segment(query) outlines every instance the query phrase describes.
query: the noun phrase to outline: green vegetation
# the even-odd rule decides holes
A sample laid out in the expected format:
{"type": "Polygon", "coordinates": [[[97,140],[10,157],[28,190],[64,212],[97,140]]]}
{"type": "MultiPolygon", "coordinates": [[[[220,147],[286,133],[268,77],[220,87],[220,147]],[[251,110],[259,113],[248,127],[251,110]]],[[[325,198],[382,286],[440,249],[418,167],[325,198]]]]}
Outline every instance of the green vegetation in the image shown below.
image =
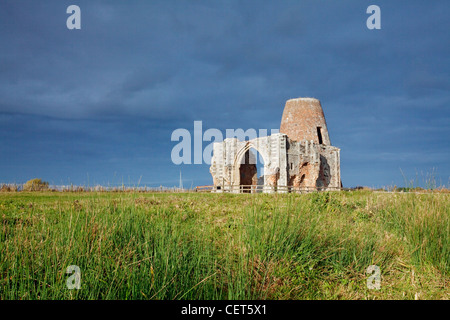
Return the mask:
{"type": "Polygon", "coordinates": [[[370,191],[316,193],[303,195],[285,194],[234,195],[230,194],[120,193],[26,192],[0,193],[0,299],[415,299],[450,299],[450,202],[448,193],[398,194],[378,193],[370,191]],[[81,268],[81,290],[70,290],[65,286],[69,275],[64,272],[70,264],[81,268]],[[369,290],[366,285],[368,276],[365,271],[370,264],[381,268],[381,290],[369,290]]]}
{"type": "Polygon", "coordinates": [[[23,190],[26,191],[44,191],[48,189],[48,182],[42,181],[41,179],[37,178],[27,181],[23,186],[23,190]]]}

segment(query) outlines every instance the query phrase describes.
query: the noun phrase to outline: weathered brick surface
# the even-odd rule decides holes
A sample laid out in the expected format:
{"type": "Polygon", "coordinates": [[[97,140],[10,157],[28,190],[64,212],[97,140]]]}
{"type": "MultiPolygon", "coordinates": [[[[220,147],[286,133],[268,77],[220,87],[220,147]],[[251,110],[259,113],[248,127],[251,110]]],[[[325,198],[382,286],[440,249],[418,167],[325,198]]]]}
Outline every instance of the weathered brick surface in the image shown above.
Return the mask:
{"type": "Polygon", "coordinates": [[[280,175],[280,170],[281,169],[277,168],[273,170],[267,170],[269,171],[268,174],[265,175],[266,179],[266,185],[273,187],[275,187],[277,186],[280,175]]]}
{"type": "Polygon", "coordinates": [[[322,143],[325,145],[331,145],[323,111],[319,100],[312,98],[299,98],[287,100],[282,117],[280,128],[280,133],[284,133],[293,141],[311,140],[318,144],[319,144],[319,139],[317,129],[319,126],[322,136],[322,143]]]}

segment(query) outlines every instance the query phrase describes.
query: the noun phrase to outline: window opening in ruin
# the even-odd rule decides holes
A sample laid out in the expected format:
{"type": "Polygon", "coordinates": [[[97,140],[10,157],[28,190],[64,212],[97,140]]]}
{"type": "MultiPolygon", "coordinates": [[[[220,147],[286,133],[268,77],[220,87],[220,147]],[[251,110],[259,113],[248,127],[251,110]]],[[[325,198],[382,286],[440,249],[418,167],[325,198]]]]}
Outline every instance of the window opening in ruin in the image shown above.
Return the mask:
{"type": "Polygon", "coordinates": [[[299,184],[300,182],[300,184],[304,181],[305,177],[305,175],[304,173],[301,177],[299,184]]]}
{"type": "Polygon", "coordinates": [[[293,163],[290,163],[290,168],[292,171],[293,167],[293,163]]]}
{"type": "Polygon", "coordinates": [[[319,142],[319,144],[323,144],[321,129],[321,127],[317,127],[317,131],[319,142]]]}

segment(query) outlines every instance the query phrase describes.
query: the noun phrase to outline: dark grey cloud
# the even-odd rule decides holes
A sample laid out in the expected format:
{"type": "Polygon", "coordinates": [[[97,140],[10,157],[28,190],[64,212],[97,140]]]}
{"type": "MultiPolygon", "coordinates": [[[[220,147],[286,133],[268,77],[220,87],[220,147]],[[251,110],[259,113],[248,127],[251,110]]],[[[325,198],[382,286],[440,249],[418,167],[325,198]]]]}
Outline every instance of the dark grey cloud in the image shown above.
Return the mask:
{"type": "MultiPolygon", "coordinates": [[[[290,98],[307,96],[319,98],[322,102],[333,144],[341,148],[343,182],[347,185],[374,185],[401,184],[403,180],[400,170],[409,175],[436,168],[440,179],[448,183],[449,132],[450,46],[448,38],[450,6],[444,1],[376,1],[382,10],[382,30],[370,31],[365,26],[369,1],[247,1],[27,1],[2,1],[0,5],[0,150],[0,181],[23,181],[32,176],[41,176],[56,183],[70,179],[75,183],[85,183],[88,176],[100,183],[115,183],[122,178],[156,184],[176,184],[180,168],[170,162],[170,152],[175,143],[170,141],[171,132],[179,127],[193,130],[193,120],[203,120],[204,129],[210,128],[278,128],[285,101],[290,98]],[[82,29],[69,31],[66,27],[66,7],[72,4],[80,5],[82,13],[82,29]]],[[[211,179],[206,165],[181,165],[184,177],[195,184],[209,184],[211,179]]]]}

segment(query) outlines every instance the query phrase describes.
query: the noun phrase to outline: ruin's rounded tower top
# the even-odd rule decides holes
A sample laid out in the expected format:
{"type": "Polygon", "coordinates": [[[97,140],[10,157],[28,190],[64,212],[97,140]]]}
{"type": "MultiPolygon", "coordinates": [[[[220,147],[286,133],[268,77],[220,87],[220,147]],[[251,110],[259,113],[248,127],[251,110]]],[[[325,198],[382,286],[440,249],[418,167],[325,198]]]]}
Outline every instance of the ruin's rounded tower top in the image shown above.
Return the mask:
{"type": "Polygon", "coordinates": [[[280,133],[286,134],[290,139],[295,141],[308,140],[312,140],[317,143],[327,145],[331,145],[328,132],[323,110],[320,101],[314,98],[297,98],[295,99],[291,99],[286,102],[280,126],[280,133]]]}

